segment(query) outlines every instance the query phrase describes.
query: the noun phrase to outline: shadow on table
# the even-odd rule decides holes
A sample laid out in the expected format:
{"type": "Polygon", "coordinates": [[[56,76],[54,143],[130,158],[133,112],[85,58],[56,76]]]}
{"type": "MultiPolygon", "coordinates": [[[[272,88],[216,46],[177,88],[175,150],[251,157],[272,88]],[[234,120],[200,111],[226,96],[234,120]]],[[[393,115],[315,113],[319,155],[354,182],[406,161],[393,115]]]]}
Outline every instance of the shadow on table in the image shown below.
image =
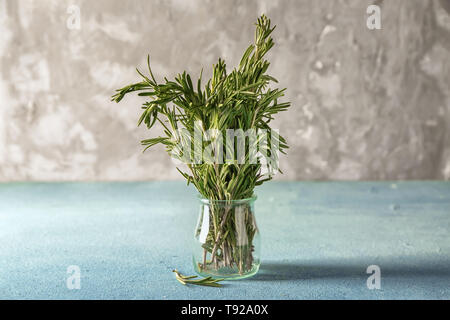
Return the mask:
{"type": "Polygon", "coordinates": [[[400,263],[395,261],[387,261],[375,263],[368,263],[363,260],[358,261],[348,260],[311,261],[301,262],[302,261],[286,262],[268,261],[262,263],[259,272],[249,280],[260,281],[306,280],[315,279],[332,278],[363,277],[367,278],[369,276],[366,272],[367,266],[375,264],[380,267],[382,277],[388,277],[392,276],[397,277],[450,277],[450,260],[442,261],[426,261],[424,260],[416,261],[412,258],[411,261],[405,261],[400,263]]]}

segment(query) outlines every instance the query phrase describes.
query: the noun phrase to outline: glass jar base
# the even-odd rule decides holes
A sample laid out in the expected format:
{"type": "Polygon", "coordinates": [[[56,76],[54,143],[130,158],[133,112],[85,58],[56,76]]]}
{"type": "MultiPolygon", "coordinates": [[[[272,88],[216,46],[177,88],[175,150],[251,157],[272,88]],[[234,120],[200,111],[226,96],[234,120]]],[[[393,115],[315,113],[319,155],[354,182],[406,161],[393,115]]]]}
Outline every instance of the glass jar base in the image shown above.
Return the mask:
{"type": "Polygon", "coordinates": [[[204,269],[199,266],[194,260],[194,266],[195,272],[199,275],[203,277],[211,277],[215,279],[238,280],[248,278],[254,276],[259,271],[260,264],[253,264],[251,269],[245,272],[241,273],[239,272],[238,268],[223,267],[218,269],[212,268],[208,268],[204,269]]]}

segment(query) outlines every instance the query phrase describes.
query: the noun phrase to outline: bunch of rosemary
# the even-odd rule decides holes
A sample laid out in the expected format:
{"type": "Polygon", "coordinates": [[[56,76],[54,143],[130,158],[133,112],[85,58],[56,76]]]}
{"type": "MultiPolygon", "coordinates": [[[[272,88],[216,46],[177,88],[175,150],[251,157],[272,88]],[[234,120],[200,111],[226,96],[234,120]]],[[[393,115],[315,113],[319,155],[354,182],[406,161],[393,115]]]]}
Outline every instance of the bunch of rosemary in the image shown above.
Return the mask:
{"type": "MultiPolygon", "coordinates": [[[[242,250],[236,243],[236,229],[233,225],[233,218],[231,200],[245,199],[253,196],[255,187],[271,179],[273,174],[278,170],[278,152],[284,153],[287,146],[285,139],[271,128],[269,124],[275,114],[288,108],[291,103],[278,101],[284,94],[285,89],[271,89],[268,84],[278,81],[266,73],[270,63],[264,58],[274,44],[271,34],[275,28],[264,14],[257,21],[254,43],[245,51],[238,67],[228,73],[225,62],[221,59],[213,67],[212,78],[202,87],[202,72],[195,86],[190,75],[184,72],[171,81],[166,78],[159,84],[153,74],[148,60],[149,77],[137,70],[142,80],[118,90],[112,99],[118,103],[128,94],[134,92],[149,99],[143,106],[143,112],[139,120],[139,126],[143,123],[150,129],[158,122],[164,129],[164,135],[141,141],[146,150],[157,144],[163,144],[170,155],[186,163],[186,170],[178,169],[188,183],[192,183],[205,199],[230,201],[230,206],[211,206],[210,215],[211,231],[203,247],[205,251],[204,263],[199,267],[205,269],[207,265],[206,254],[211,254],[209,264],[215,268],[235,265],[240,266],[239,273],[251,267],[251,236],[246,246],[246,262],[242,262],[242,250]],[[232,145],[220,143],[218,136],[224,137],[226,131],[231,129],[247,132],[252,130],[265,133],[252,140],[244,140],[244,155],[238,156],[238,151],[234,142],[236,137],[232,137],[232,145]],[[229,152],[232,156],[221,162],[218,156],[229,152]],[[264,173],[264,163],[268,164],[268,174],[264,173]],[[200,133],[201,140],[195,139],[196,133],[200,133]],[[253,161],[256,154],[260,155],[253,161]]],[[[256,227],[251,214],[247,214],[245,219],[250,235],[256,227]]]]}

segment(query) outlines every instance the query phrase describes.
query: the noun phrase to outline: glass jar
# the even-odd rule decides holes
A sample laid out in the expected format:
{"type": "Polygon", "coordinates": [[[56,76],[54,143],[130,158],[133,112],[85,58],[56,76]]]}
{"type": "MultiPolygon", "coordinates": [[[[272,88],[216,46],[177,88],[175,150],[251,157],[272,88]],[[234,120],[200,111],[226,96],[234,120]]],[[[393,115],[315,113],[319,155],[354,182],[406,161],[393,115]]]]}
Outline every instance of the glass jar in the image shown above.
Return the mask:
{"type": "Polygon", "coordinates": [[[198,222],[195,231],[195,239],[193,257],[194,269],[201,276],[217,278],[224,278],[228,280],[246,278],[255,275],[258,271],[260,264],[260,237],[255,218],[254,205],[257,196],[251,198],[239,200],[212,200],[200,198],[200,210],[198,222]]]}

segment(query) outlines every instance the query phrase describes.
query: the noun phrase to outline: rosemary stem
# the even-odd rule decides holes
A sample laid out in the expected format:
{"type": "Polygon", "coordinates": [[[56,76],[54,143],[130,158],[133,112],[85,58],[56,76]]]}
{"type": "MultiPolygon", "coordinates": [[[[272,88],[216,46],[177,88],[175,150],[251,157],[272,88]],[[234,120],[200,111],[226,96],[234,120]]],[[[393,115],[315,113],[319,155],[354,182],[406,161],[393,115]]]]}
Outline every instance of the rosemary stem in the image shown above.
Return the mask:
{"type": "Polygon", "coordinates": [[[217,263],[217,259],[216,254],[221,238],[226,221],[227,221],[228,215],[230,211],[230,207],[227,206],[225,210],[225,213],[220,225],[219,228],[215,241],[214,246],[212,252],[212,258],[215,263],[217,263]]]}
{"type": "Polygon", "coordinates": [[[204,270],[206,267],[206,261],[207,255],[207,251],[208,250],[204,249],[203,256],[203,266],[202,266],[204,270]]]}

